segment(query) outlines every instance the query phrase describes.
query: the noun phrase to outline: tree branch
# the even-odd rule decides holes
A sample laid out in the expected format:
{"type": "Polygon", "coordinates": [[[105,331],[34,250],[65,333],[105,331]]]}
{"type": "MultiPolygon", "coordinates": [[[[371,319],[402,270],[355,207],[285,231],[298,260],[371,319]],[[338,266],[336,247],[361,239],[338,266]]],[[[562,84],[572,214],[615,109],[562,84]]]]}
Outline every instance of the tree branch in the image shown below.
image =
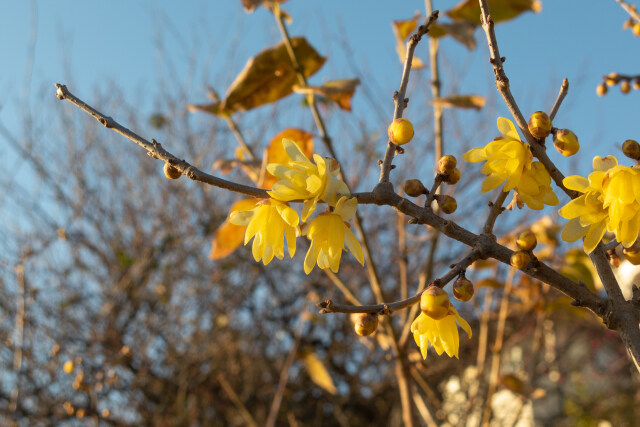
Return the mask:
{"type": "Polygon", "coordinates": [[[562,83],[561,88],[552,108],[549,114],[550,120],[553,121],[562,103],[568,92],[569,86],[568,78],[564,78],[562,83]]]}

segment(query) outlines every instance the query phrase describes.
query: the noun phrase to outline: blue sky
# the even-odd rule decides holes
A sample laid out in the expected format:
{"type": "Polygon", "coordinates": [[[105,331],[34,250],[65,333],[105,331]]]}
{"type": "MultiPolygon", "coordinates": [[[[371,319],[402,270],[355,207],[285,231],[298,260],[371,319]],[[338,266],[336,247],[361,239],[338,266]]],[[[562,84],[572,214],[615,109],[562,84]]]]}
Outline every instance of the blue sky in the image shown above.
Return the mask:
{"type": "MultiPolygon", "coordinates": [[[[21,133],[20,118],[27,104],[35,111],[44,98],[54,96],[53,82],[67,83],[74,93],[89,100],[94,88],[106,82],[116,82],[127,90],[156,95],[159,89],[157,38],[163,36],[165,51],[176,62],[176,76],[188,75],[190,63],[197,70],[192,89],[194,102],[203,102],[206,84],[211,84],[222,93],[250,56],[281,40],[271,14],[262,8],[251,14],[243,12],[240,0],[223,0],[178,2],[166,0],[118,0],[95,2],[65,0],[51,1],[0,1],[3,25],[0,29],[0,51],[3,57],[3,70],[0,74],[0,121],[17,135],[21,133]],[[31,80],[25,78],[30,42],[35,35],[35,50],[31,80]],[[24,102],[25,88],[30,88],[29,105],[24,102]],[[50,88],[50,92],[39,91],[41,87],[50,88]]],[[[614,153],[613,147],[628,138],[640,139],[640,90],[624,96],[615,87],[605,98],[595,96],[595,88],[603,74],[613,71],[631,74],[640,73],[640,39],[621,29],[627,14],[612,0],[589,2],[578,0],[545,0],[540,14],[526,13],[515,20],[496,27],[501,53],[507,60],[505,67],[512,84],[512,91],[527,115],[535,109],[549,109],[564,76],[569,78],[571,86],[568,97],[556,120],[556,125],[573,129],[585,148],[575,170],[567,170],[571,162],[554,156],[566,173],[587,172],[593,155],[614,153]]],[[[289,30],[293,36],[304,34],[315,48],[331,58],[312,82],[350,77],[340,42],[346,38],[355,51],[353,59],[362,67],[373,70],[379,89],[391,94],[399,82],[401,67],[396,55],[390,20],[410,18],[416,11],[424,12],[424,2],[420,0],[389,1],[291,0],[283,6],[294,18],[289,30]]],[[[459,92],[495,96],[484,35],[479,29],[475,31],[479,47],[470,52],[451,40],[442,42],[444,93],[451,93],[454,82],[459,92]]],[[[0,137],[0,156],[10,159],[15,156],[0,137]]],[[[457,1],[434,1],[434,6],[441,10],[450,9],[457,1]]],[[[363,108],[367,100],[357,91],[353,109],[363,108]]],[[[498,101],[498,115],[509,116],[506,107],[498,101]]],[[[486,143],[493,135],[479,135],[478,145],[486,143]]],[[[418,47],[418,55],[426,57],[427,43],[418,47]]],[[[143,110],[152,108],[150,95],[147,105],[140,105],[143,110]]],[[[0,175],[0,184],[7,178],[0,175]]]]}

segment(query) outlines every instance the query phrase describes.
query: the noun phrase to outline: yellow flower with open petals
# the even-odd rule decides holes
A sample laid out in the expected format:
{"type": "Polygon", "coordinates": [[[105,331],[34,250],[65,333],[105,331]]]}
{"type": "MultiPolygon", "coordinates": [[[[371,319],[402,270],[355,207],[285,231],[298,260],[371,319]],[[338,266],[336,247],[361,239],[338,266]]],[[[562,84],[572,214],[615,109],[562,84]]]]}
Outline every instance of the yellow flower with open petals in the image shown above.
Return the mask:
{"type": "Polygon", "coordinates": [[[504,182],[503,192],[507,192],[516,189],[524,202],[532,209],[541,210],[545,205],[557,205],[559,201],[550,186],[551,179],[549,174],[540,162],[534,162],[529,145],[521,141],[515,127],[511,121],[500,116],[497,121],[498,128],[502,135],[499,139],[494,140],[485,146],[472,149],[463,155],[463,159],[472,163],[486,161],[481,170],[487,177],[483,182],[481,190],[484,193],[496,188],[504,182]]]}
{"type": "Polygon", "coordinates": [[[311,240],[311,244],[305,258],[304,265],[305,274],[309,274],[316,264],[323,269],[329,268],[336,274],[338,270],[342,252],[346,246],[359,262],[364,266],[363,252],[360,244],[350,229],[347,221],[354,217],[357,207],[357,198],[340,197],[333,212],[322,213],[315,218],[309,225],[304,228],[303,234],[311,240]]]}
{"type": "Polygon", "coordinates": [[[613,156],[603,158],[596,156],[593,161],[593,172],[586,178],[578,175],[566,177],[563,182],[566,187],[584,194],[567,203],[559,212],[561,216],[570,220],[564,228],[561,235],[563,240],[572,242],[584,237],[584,251],[590,254],[602,239],[606,230],[613,232],[620,243],[625,247],[630,247],[636,240],[640,231],[640,171],[626,166],[618,165],[617,159],[613,156]]]}
{"type": "Polygon", "coordinates": [[[277,177],[278,181],[274,184],[268,194],[275,199],[282,201],[304,200],[304,205],[302,213],[302,220],[305,221],[315,209],[317,202],[323,200],[333,207],[341,196],[351,196],[347,186],[339,177],[339,165],[334,159],[324,158],[316,154],[313,155],[314,164],[306,157],[298,145],[292,140],[283,138],[282,143],[285,151],[290,160],[286,165],[274,163],[267,165],[268,172],[277,177]]]}
{"type": "Polygon", "coordinates": [[[262,260],[265,266],[275,257],[282,260],[284,256],[284,238],[286,237],[289,255],[293,258],[296,248],[296,238],[300,233],[298,225],[299,219],[297,212],[287,204],[273,199],[269,199],[262,202],[253,209],[245,211],[238,211],[230,213],[230,223],[238,225],[247,225],[244,241],[245,246],[253,237],[252,253],[256,262],[262,260]]]}
{"type": "Polygon", "coordinates": [[[472,333],[470,326],[458,313],[452,305],[449,308],[449,313],[443,318],[438,320],[434,319],[423,313],[418,316],[411,325],[411,329],[416,343],[420,348],[423,359],[426,359],[427,353],[427,346],[430,342],[439,356],[445,351],[451,357],[459,358],[459,336],[456,321],[460,325],[471,339],[472,333]]]}

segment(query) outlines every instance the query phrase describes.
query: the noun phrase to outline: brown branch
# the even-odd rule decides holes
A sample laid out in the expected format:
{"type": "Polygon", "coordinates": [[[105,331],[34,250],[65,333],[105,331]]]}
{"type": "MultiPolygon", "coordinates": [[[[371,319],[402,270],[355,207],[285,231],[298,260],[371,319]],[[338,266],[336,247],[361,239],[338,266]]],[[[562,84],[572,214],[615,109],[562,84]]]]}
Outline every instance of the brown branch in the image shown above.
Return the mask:
{"type": "Polygon", "coordinates": [[[552,108],[549,114],[551,121],[553,121],[562,103],[568,92],[569,86],[568,78],[564,78],[560,90],[552,108]]]}
{"type": "Polygon", "coordinates": [[[488,234],[492,234],[496,219],[505,209],[502,205],[510,192],[501,191],[494,202],[489,202],[490,210],[489,214],[487,218],[483,227],[483,233],[488,234]]]}
{"type": "MultiPolygon", "coordinates": [[[[401,118],[404,110],[408,101],[405,97],[415,48],[420,40],[428,31],[430,26],[438,19],[439,11],[435,10],[429,17],[424,25],[419,26],[415,34],[411,36],[407,44],[407,53],[405,61],[399,90],[394,95],[395,106],[393,120],[401,118]]],[[[396,149],[396,145],[388,141],[384,159],[381,165],[381,169],[379,183],[388,183],[393,160],[396,149]]]]}
{"type": "MultiPolygon", "coordinates": [[[[373,313],[381,315],[389,315],[396,311],[401,310],[418,303],[424,290],[416,294],[403,300],[395,302],[372,305],[363,305],[359,306],[335,304],[330,300],[324,301],[316,305],[321,308],[320,313],[373,313]]],[[[443,287],[457,276],[476,260],[481,256],[478,252],[472,251],[471,253],[456,264],[452,266],[449,272],[432,282],[433,285],[443,287]]]]}
{"type": "Polygon", "coordinates": [[[629,14],[632,19],[636,21],[636,23],[640,23],[640,15],[637,10],[635,6],[626,2],[622,0],[616,0],[617,3],[629,14]]]}
{"type": "Polygon", "coordinates": [[[158,143],[154,140],[148,141],[122,125],[112,118],[104,115],[72,94],[65,85],[56,83],[55,86],[57,88],[56,95],[59,100],[67,100],[94,118],[101,124],[107,128],[111,129],[127,138],[146,150],[150,156],[168,163],[184,175],[193,180],[201,182],[231,191],[259,198],[270,198],[265,190],[232,182],[206,173],[193,166],[184,160],[181,160],[166,150],[158,143]]]}
{"type": "Polygon", "coordinates": [[[222,374],[218,374],[217,378],[220,384],[232,401],[244,419],[247,424],[252,427],[258,427],[257,422],[253,418],[250,413],[242,402],[229,383],[222,374]]]}

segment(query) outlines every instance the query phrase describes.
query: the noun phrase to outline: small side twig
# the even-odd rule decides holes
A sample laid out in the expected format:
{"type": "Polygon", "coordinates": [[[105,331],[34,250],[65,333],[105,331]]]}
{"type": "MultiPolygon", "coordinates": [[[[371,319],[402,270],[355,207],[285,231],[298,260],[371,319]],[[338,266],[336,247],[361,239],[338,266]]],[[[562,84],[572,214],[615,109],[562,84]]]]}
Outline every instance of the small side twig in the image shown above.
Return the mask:
{"type": "MultiPolygon", "coordinates": [[[[404,110],[408,101],[405,97],[415,49],[418,43],[421,39],[428,31],[430,26],[438,19],[439,11],[435,10],[429,17],[426,23],[418,27],[416,33],[411,36],[407,44],[407,53],[405,61],[399,90],[394,95],[395,106],[393,120],[401,118],[404,110]]],[[[396,151],[396,145],[389,140],[381,168],[379,183],[388,183],[393,159],[396,151]]]]}
{"type": "Polygon", "coordinates": [[[553,121],[562,103],[568,92],[569,86],[568,78],[564,78],[562,83],[561,88],[552,108],[549,114],[551,121],[553,121]]]}
{"type": "Polygon", "coordinates": [[[626,2],[622,0],[615,0],[630,16],[636,23],[640,23],[640,15],[637,10],[635,6],[626,2]]]}
{"type": "Polygon", "coordinates": [[[488,234],[493,233],[493,230],[497,217],[506,209],[502,206],[509,193],[510,192],[501,191],[494,202],[490,202],[490,211],[488,216],[483,227],[483,233],[488,234]]]}

